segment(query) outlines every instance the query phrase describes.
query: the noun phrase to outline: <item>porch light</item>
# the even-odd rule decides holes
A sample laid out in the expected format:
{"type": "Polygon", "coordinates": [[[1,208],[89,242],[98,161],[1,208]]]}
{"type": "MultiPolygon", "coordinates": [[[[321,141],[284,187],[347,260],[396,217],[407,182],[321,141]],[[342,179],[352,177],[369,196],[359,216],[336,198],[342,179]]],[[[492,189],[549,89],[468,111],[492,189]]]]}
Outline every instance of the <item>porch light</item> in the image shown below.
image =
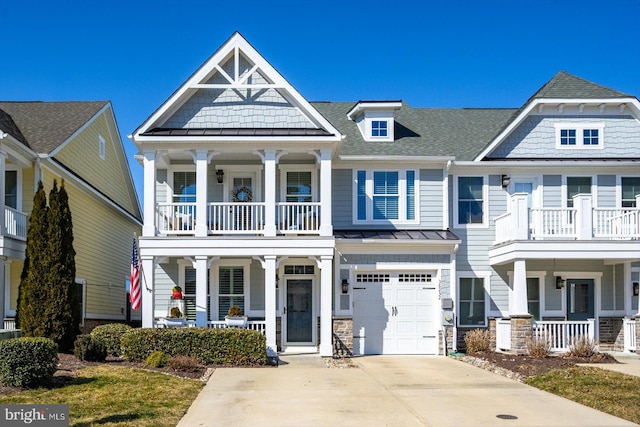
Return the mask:
{"type": "Polygon", "coordinates": [[[349,283],[347,279],[343,279],[341,285],[343,294],[347,294],[349,289],[349,283]]]}
{"type": "Polygon", "coordinates": [[[276,274],[275,279],[275,284],[277,290],[278,288],[279,282],[279,278],[278,274],[276,274]]]}
{"type": "Polygon", "coordinates": [[[563,288],[565,284],[565,280],[563,280],[561,276],[556,276],[556,289],[559,290],[563,288]]]}
{"type": "Polygon", "coordinates": [[[508,187],[508,186],[510,182],[510,177],[507,175],[501,175],[501,185],[503,189],[508,187]]]}
{"type": "Polygon", "coordinates": [[[216,169],[216,175],[218,184],[222,184],[223,182],[224,175],[224,171],[222,169],[218,169],[217,171],[216,169]]]}
{"type": "Polygon", "coordinates": [[[640,294],[640,282],[633,282],[633,296],[639,296],[640,294]]]}

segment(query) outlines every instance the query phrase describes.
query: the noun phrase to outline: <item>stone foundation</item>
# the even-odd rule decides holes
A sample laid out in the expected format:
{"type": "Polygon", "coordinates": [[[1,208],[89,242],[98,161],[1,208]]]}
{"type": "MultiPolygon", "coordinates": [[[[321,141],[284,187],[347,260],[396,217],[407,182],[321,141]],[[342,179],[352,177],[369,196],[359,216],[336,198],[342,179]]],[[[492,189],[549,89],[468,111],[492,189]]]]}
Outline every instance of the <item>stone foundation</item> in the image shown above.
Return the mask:
{"type": "Polygon", "coordinates": [[[600,317],[599,320],[599,351],[624,351],[624,342],[623,319],[619,317],[617,318],[600,317]]]}
{"type": "Polygon", "coordinates": [[[442,336],[443,332],[442,329],[439,329],[438,334],[438,355],[446,355],[454,351],[453,348],[454,339],[453,328],[452,326],[445,327],[446,335],[446,353],[442,346],[442,336]]]}
{"type": "Polygon", "coordinates": [[[511,352],[515,354],[528,354],[527,343],[532,337],[532,316],[528,315],[524,315],[522,316],[511,316],[511,352]]]}
{"type": "Polygon", "coordinates": [[[334,357],[351,357],[353,354],[353,319],[345,317],[334,317],[332,326],[333,334],[333,353],[334,357]]]}
{"type": "Polygon", "coordinates": [[[497,350],[496,349],[496,318],[490,317],[489,316],[488,321],[490,337],[490,349],[493,351],[497,350]]]}

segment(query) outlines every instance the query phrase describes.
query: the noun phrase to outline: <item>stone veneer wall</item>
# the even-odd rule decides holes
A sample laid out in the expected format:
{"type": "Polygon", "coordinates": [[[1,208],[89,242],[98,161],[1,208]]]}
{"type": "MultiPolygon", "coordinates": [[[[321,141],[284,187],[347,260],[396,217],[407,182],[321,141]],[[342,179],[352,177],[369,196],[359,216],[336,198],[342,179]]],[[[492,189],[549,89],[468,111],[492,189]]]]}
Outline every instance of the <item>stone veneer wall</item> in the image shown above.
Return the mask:
{"type": "Polygon", "coordinates": [[[353,319],[349,317],[333,317],[333,353],[334,357],[349,357],[353,355],[353,319]]]}
{"type": "Polygon", "coordinates": [[[497,328],[496,318],[490,317],[488,319],[490,338],[490,347],[491,351],[496,351],[496,326],[497,328]]]}
{"type": "MultiPolygon", "coordinates": [[[[453,327],[446,327],[446,339],[447,353],[453,352],[453,346],[454,338],[453,327]]],[[[438,355],[446,355],[442,346],[442,327],[438,332],[438,355]]]]}
{"type": "Polygon", "coordinates": [[[624,340],[623,319],[619,317],[615,318],[601,317],[599,320],[599,351],[624,351],[624,340]]]}
{"type": "Polygon", "coordinates": [[[511,316],[511,352],[515,354],[528,354],[527,343],[532,337],[532,316],[525,316],[511,316]]]}

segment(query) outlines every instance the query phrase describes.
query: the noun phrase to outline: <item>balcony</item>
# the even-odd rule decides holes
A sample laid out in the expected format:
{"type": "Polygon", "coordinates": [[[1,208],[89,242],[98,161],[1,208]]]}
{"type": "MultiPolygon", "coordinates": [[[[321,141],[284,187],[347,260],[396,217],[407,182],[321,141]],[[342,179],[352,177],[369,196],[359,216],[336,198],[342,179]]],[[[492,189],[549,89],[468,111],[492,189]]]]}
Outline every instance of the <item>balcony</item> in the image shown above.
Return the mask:
{"type": "MultiPolygon", "coordinates": [[[[207,207],[207,235],[267,235],[266,218],[267,205],[263,202],[208,202],[207,207]]],[[[320,235],[320,202],[303,203],[293,202],[278,202],[275,206],[275,225],[276,233],[282,235],[293,234],[320,235]]],[[[194,236],[196,227],[196,203],[158,203],[156,211],[156,226],[160,235],[177,235],[194,236]]]]}
{"type": "Polygon", "coordinates": [[[631,208],[593,208],[591,195],[579,194],[574,199],[574,208],[541,208],[527,209],[527,194],[514,194],[511,198],[512,210],[495,218],[495,245],[517,240],[640,240],[640,211],[639,207],[631,208]]]}
{"type": "Polygon", "coordinates": [[[10,207],[4,207],[4,236],[11,237],[20,240],[26,241],[27,235],[27,214],[19,211],[10,207]]]}

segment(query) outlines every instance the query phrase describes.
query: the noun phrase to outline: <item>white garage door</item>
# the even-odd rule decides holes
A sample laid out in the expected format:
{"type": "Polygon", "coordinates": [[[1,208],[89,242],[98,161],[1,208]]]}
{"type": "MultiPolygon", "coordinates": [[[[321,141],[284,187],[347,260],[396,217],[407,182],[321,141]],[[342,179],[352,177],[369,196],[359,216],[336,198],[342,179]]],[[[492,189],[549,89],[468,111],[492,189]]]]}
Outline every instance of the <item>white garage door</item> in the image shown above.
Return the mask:
{"type": "Polygon", "coordinates": [[[354,344],[354,355],[372,354],[438,354],[438,322],[439,310],[437,304],[437,290],[432,278],[436,274],[426,273],[390,273],[360,273],[356,275],[356,283],[353,288],[354,303],[353,310],[354,344]]]}

